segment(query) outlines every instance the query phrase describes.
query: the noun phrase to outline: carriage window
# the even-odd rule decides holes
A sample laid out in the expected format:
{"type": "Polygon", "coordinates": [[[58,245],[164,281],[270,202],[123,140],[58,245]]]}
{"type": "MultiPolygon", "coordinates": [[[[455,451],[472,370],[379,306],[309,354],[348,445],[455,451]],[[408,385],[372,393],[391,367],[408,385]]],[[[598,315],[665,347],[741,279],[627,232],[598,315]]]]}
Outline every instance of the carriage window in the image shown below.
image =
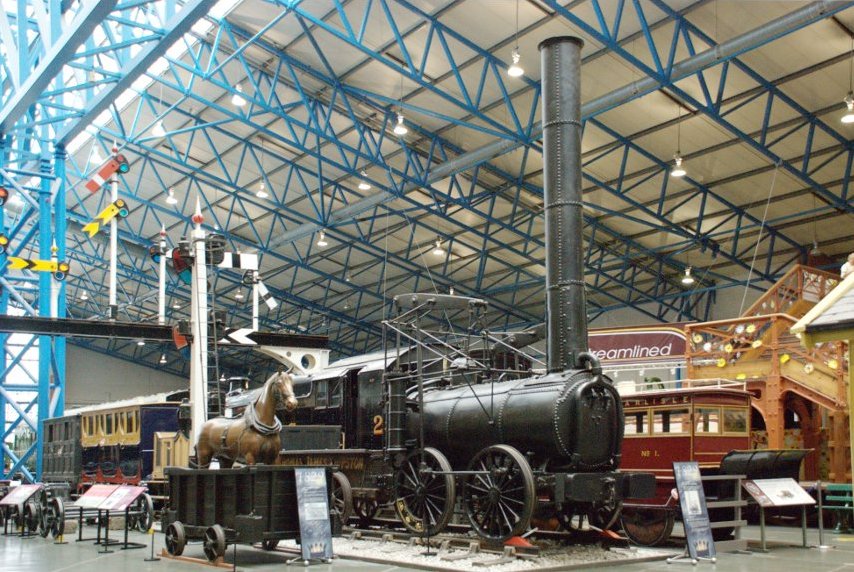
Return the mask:
{"type": "Polygon", "coordinates": [[[129,432],[134,433],[138,432],[139,428],[139,410],[131,412],[129,422],[129,432]]]}
{"type": "Polygon", "coordinates": [[[653,434],[671,434],[688,433],[690,428],[690,414],[688,409],[670,409],[666,410],[659,410],[654,412],[653,429],[653,434]]]}
{"type": "Polygon", "coordinates": [[[624,433],[626,436],[637,435],[643,435],[648,433],[648,412],[644,411],[640,412],[630,412],[625,414],[625,428],[624,433]]]}
{"type": "Polygon", "coordinates": [[[337,378],[331,381],[332,388],[331,386],[329,393],[329,407],[336,407],[340,406],[341,402],[342,394],[342,382],[341,378],[337,378]]]}
{"type": "Polygon", "coordinates": [[[328,385],[328,380],[318,380],[316,383],[316,398],[315,405],[319,407],[324,407],[327,405],[328,385]]]}
{"type": "Polygon", "coordinates": [[[724,420],[723,429],[725,433],[738,433],[745,434],[747,431],[747,410],[743,409],[736,409],[724,408],[724,420]]]}
{"type": "Polygon", "coordinates": [[[720,409],[716,408],[696,408],[695,413],[695,433],[720,433],[720,409]]]}
{"type": "Polygon", "coordinates": [[[110,436],[113,432],[113,416],[112,414],[108,414],[105,416],[106,420],[106,434],[110,436]]]}

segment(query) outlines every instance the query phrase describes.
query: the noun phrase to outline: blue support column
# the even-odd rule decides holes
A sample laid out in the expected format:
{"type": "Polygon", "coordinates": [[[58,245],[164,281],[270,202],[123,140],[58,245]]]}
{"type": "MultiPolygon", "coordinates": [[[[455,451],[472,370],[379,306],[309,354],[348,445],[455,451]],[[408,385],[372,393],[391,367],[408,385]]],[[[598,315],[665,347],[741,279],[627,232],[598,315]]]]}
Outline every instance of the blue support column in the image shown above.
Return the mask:
{"type": "MultiPolygon", "coordinates": [[[[59,147],[55,154],[55,173],[58,183],[57,190],[54,200],[55,239],[58,250],[57,254],[59,262],[68,260],[66,252],[66,235],[67,223],[65,162],[66,154],[64,147],[59,147]]],[[[51,406],[50,416],[64,416],[66,369],[66,337],[54,337],[54,352],[53,393],[51,397],[51,406]]],[[[60,286],[58,304],[58,318],[67,318],[66,287],[66,281],[61,281],[60,286]]]]}
{"type": "MultiPolygon", "coordinates": [[[[38,344],[39,352],[39,360],[36,447],[36,480],[41,477],[43,462],[43,452],[42,439],[43,421],[50,416],[50,397],[51,375],[52,349],[51,338],[47,336],[39,336],[38,344]]],[[[51,249],[53,241],[51,209],[51,166],[50,159],[43,155],[40,164],[42,177],[39,192],[39,258],[48,261],[51,257],[51,249]]],[[[51,274],[47,272],[40,272],[39,277],[39,288],[38,311],[40,317],[50,317],[51,282],[53,279],[51,274]]]]}
{"type": "MultiPolygon", "coordinates": [[[[4,446],[4,436],[6,432],[6,409],[7,405],[5,397],[0,391],[0,478],[6,478],[6,467],[7,457],[4,446]]],[[[7,360],[7,342],[10,335],[4,333],[0,335],[0,386],[4,386],[6,382],[7,360]]],[[[0,288],[0,314],[7,314],[8,310],[9,294],[8,289],[4,288],[0,288]]],[[[6,137],[0,135],[0,167],[4,166],[6,137]]],[[[0,207],[0,233],[7,234],[5,215],[5,210],[0,207]]],[[[0,268],[5,268],[6,264],[6,256],[5,252],[0,255],[0,268]]]]}

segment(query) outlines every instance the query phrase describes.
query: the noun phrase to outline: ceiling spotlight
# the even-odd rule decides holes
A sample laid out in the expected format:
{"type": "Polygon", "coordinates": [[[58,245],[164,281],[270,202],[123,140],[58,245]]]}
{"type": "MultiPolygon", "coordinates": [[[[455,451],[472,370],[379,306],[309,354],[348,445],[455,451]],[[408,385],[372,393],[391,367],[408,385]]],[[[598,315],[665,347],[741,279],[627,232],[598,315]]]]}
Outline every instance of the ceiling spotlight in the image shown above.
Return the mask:
{"type": "Polygon", "coordinates": [[[151,132],[153,136],[158,137],[162,137],[166,135],[166,131],[162,120],[158,120],[155,124],[151,132]]]}
{"type": "Polygon", "coordinates": [[[321,230],[316,244],[320,247],[325,247],[329,244],[328,243],[325,237],[325,231],[321,230]]]}
{"type": "Polygon", "coordinates": [[[144,346],[145,346],[145,341],[141,339],[137,341],[137,345],[141,347],[144,346]]]}
{"type": "Polygon", "coordinates": [[[684,177],[687,173],[685,169],[682,166],[683,161],[682,157],[677,153],[674,157],[674,166],[671,171],[671,176],[678,178],[684,177]]]}
{"type": "Polygon", "coordinates": [[[372,188],[370,184],[366,180],[367,175],[364,169],[360,173],[361,177],[360,181],[358,185],[359,190],[366,191],[372,188]]]}
{"type": "Polygon", "coordinates": [[[162,353],[160,358],[159,360],[159,364],[163,365],[167,363],[166,353],[162,353]]]}
{"type": "Polygon", "coordinates": [[[393,129],[393,133],[399,136],[402,136],[408,133],[408,129],[404,123],[404,117],[402,113],[397,113],[397,123],[393,129]]]}
{"type": "Polygon", "coordinates": [[[850,90],[843,101],[845,102],[847,109],[846,113],[841,117],[840,121],[845,124],[854,123],[854,94],[850,90]]]}
{"type": "Polygon", "coordinates": [[[242,95],[243,91],[240,82],[233,87],[237,91],[233,95],[231,100],[232,104],[238,107],[242,107],[246,105],[247,101],[242,95]]]}
{"type": "Polygon", "coordinates": [[[173,303],[172,308],[175,310],[179,310],[181,309],[181,305],[180,304],[177,300],[173,303]]]}
{"type": "Polygon", "coordinates": [[[236,300],[241,301],[244,299],[244,295],[241,288],[240,287],[234,297],[235,299],[236,300]]]}
{"type": "Polygon", "coordinates": [[[513,49],[511,56],[512,63],[507,70],[507,74],[511,77],[519,77],[524,74],[524,70],[519,64],[521,57],[517,47],[513,49]]]}
{"type": "Polygon", "coordinates": [[[449,295],[453,296],[455,293],[455,291],[453,286],[452,284],[449,288],[449,295]]]}
{"type": "Polygon", "coordinates": [[[79,298],[82,301],[87,301],[89,298],[88,293],[85,291],[83,291],[79,298]]]}
{"type": "Polygon", "coordinates": [[[435,245],[433,250],[432,253],[437,256],[441,256],[445,255],[446,251],[445,250],[442,246],[441,239],[437,238],[435,242],[435,245]]]}
{"type": "Polygon", "coordinates": [[[174,190],[173,188],[169,188],[167,192],[167,196],[166,201],[167,204],[174,205],[178,203],[177,199],[174,195],[174,190]]]}
{"type": "Polygon", "coordinates": [[[695,280],[691,272],[692,268],[690,266],[685,269],[685,274],[681,279],[681,283],[685,285],[689,285],[694,284],[695,280]]]}
{"type": "Polygon", "coordinates": [[[266,192],[264,183],[260,182],[258,191],[256,193],[256,197],[261,199],[265,199],[269,197],[269,194],[266,192]]]}

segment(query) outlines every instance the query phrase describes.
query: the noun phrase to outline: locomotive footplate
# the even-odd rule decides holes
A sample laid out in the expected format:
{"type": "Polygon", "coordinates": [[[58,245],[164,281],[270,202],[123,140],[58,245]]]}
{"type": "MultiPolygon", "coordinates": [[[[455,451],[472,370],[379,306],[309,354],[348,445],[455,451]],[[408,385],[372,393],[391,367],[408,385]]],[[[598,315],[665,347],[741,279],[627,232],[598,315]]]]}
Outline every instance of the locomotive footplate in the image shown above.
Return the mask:
{"type": "Polygon", "coordinates": [[[609,473],[554,473],[554,500],[558,502],[564,501],[597,503],[628,498],[651,498],[655,496],[656,483],[654,474],[648,473],[632,473],[613,472],[609,473]]]}

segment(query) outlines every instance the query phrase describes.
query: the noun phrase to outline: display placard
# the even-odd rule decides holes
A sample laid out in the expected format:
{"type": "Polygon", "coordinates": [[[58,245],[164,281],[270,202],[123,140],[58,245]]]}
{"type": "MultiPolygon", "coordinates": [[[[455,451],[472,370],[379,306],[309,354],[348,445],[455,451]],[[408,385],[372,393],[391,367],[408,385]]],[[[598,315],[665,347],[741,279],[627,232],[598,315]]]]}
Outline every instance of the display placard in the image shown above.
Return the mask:
{"type": "Polygon", "coordinates": [[[792,478],[780,478],[778,479],[764,479],[748,480],[743,483],[744,488],[761,507],[770,507],[793,506],[813,505],[817,502],[792,478]]]}
{"type": "Polygon", "coordinates": [[[322,559],[327,560],[333,557],[329,502],[326,476],[327,468],[304,468],[296,467],[295,471],[300,531],[301,553],[303,560],[322,559]]]}
{"type": "Polygon", "coordinates": [[[716,554],[704,492],[698,462],[674,462],[673,465],[676,482],[689,554],[693,559],[704,558],[714,558],[716,554]]]}
{"type": "Polygon", "coordinates": [[[119,488],[120,485],[108,484],[96,484],[91,487],[75,501],[75,506],[81,508],[96,509],[100,508],[102,503],[119,488]]]}
{"type": "Polygon", "coordinates": [[[24,503],[43,488],[41,484],[28,484],[26,485],[20,485],[14,488],[0,501],[0,505],[7,506],[17,506],[24,503]]]}
{"type": "Polygon", "coordinates": [[[103,510],[122,511],[126,509],[141,495],[146,491],[146,487],[130,486],[119,486],[110,496],[106,498],[98,508],[103,510]]]}

